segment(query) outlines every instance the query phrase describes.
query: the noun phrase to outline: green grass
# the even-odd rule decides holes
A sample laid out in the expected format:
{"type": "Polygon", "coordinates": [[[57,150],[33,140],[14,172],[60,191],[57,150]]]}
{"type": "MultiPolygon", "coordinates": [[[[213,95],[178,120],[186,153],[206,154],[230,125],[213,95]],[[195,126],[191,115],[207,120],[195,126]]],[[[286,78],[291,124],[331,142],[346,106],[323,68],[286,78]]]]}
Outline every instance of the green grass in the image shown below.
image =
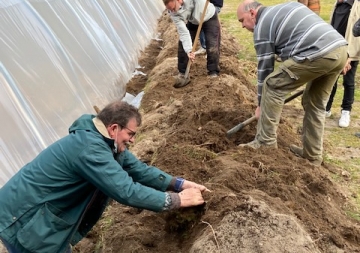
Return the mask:
{"type": "MultiPolygon", "coordinates": [[[[358,70],[356,76],[355,99],[351,115],[351,120],[350,127],[345,129],[338,127],[338,120],[340,116],[341,106],[343,95],[342,77],[339,78],[337,91],[332,108],[333,115],[326,121],[326,134],[324,141],[330,145],[331,151],[326,150],[324,156],[325,162],[329,162],[341,168],[345,172],[349,174],[349,178],[343,176],[344,172],[337,175],[333,175],[334,180],[346,185],[352,193],[350,200],[356,206],[346,210],[349,216],[359,219],[360,199],[356,196],[360,196],[360,152],[356,152],[360,148],[360,139],[354,136],[354,132],[360,132],[360,118],[359,114],[360,108],[359,72],[358,70]],[[353,156],[349,150],[354,148],[358,149],[355,151],[353,156]],[[345,152],[345,156],[348,155],[349,159],[345,159],[341,152],[345,152]]],[[[256,56],[252,39],[252,33],[243,28],[241,24],[237,19],[237,7],[241,1],[237,0],[226,0],[220,14],[220,18],[223,28],[235,38],[241,47],[241,50],[238,55],[239,59],[256,62],[256,56]]],[[[329,24],[330,18],[334,5],[334,0],[321,0],[321,5],[320,16],[329,24]]],[[[265,6],[269,6],[286,2],[281,0],[268,0],[264,1],[259,1],[265,6]]],[[[249,76],[251,83],[257,83],[254,77],[249,76]]]]}

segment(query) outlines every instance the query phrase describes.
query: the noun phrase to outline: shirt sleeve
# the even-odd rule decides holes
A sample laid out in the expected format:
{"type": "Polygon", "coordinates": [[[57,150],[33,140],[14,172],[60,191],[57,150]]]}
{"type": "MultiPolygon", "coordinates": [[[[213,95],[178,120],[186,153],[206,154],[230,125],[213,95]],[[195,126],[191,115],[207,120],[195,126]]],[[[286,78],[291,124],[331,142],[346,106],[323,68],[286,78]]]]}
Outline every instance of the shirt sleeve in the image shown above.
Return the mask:
{"type": "Polygon", "coordinates": [[[255,44],[255,48],[257,56],[258,65],[257,72],[258,70],[257,76],[258,98],[258,105],[260,105],[260,103],[262,95],[263,84],[265,79],[269,74],[273,72],[274,68],[275,56],[275,48],[274,43],[264,40],[256,40],[254,44],[255,44]]]}
{"type": "Polygon", "coordinates": [[[173,177],[172,176],[156,167],[147,165],[147,164],[142,162],[138,159],[130,152],[130,151],[126,150],[118,156],[117,160],[121,165],[124,170],[131,176],[133,180],[149,187],[162,191],[166,191],[173,177]]]}
{"type": "Polygon", "coordinates": [[[192,42],[191,38],[190,33],[187,27],[186,28],[186,23],[179,17],[175,15],[171,15],[171,18],[175,24],[178,32],[180,41],[182,42],[183,48],[186,53],[190,53],[192,50],[192,42]]]}

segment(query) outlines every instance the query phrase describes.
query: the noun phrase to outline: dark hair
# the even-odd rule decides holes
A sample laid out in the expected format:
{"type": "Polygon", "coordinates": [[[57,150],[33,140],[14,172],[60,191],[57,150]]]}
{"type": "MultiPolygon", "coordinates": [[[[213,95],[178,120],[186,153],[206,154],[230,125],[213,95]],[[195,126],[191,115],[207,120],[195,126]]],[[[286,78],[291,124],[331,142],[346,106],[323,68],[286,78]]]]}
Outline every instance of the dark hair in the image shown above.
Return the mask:
{"type": "Polygon", "coordinates": [[[122,127],[126,127],[130,119],[135,118],[138,126],[142,125],[141,124],[141,115],[136,107],[135,107],[131,105],[126,102],[118,100],[110,103],[98,113],[97,117],[101,120],[106,127],[107,127],[112,124],[117,124],[121,126],[122,127]]]}
{"type": "Polygon", "coordinates": [[[260,6],[262,6],[262,4],[256,1],[252,1],[254,2],[251,2],[245,5],[244,7],[244,11],[247,12],[251,10],[252,9],[256,9],[260,6]]]}

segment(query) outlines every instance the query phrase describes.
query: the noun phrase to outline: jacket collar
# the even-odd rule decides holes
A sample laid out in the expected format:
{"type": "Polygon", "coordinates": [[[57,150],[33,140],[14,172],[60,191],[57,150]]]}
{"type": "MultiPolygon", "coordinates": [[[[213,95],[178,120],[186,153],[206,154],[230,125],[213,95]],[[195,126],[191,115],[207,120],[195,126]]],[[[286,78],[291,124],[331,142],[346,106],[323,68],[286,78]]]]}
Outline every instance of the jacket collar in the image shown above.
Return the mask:
{"type": "Polygon", "coordinates": [[[92,120],[95,127],[98,132],[103,136],[105,141],[110,147],[114,154],[115,155],[117,154],[114,152],[115,146],[114,147],[115,140],[111,138],[110,137],[106,127],[100,119],[96,117],[95,116],[92,120]]]}
{"type": "Polygon", "coordinates": [[[95,116],[92,120],[96,129],[97,129],[99,133],[103,135],[105,137],[109,139],[111,139],[108,132],[106,127],[100,119],[96,117],[95,116]]]}

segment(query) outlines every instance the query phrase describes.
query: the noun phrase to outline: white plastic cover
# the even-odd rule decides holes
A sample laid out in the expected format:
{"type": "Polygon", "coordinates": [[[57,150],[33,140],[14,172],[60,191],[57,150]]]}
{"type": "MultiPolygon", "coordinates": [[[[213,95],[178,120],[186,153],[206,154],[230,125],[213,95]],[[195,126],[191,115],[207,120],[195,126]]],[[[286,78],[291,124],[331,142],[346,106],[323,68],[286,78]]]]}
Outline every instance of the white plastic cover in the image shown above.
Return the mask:
{"type": "Polygon", "coordinates": [[[0,112],[1,121],[0,142],[0,187],[26,163],[30,161],[43,149],[59,138],[66,135],[68,128],[75,119],[84,113],[94,113],[93,105],[100,107],[117,98],[122,98],[125,93],[125,86],[131,77],[137,63],[138,56],[155,34],[157,21],[165,7],[161,0],[7,0],[0,2],[0,112]]]}

